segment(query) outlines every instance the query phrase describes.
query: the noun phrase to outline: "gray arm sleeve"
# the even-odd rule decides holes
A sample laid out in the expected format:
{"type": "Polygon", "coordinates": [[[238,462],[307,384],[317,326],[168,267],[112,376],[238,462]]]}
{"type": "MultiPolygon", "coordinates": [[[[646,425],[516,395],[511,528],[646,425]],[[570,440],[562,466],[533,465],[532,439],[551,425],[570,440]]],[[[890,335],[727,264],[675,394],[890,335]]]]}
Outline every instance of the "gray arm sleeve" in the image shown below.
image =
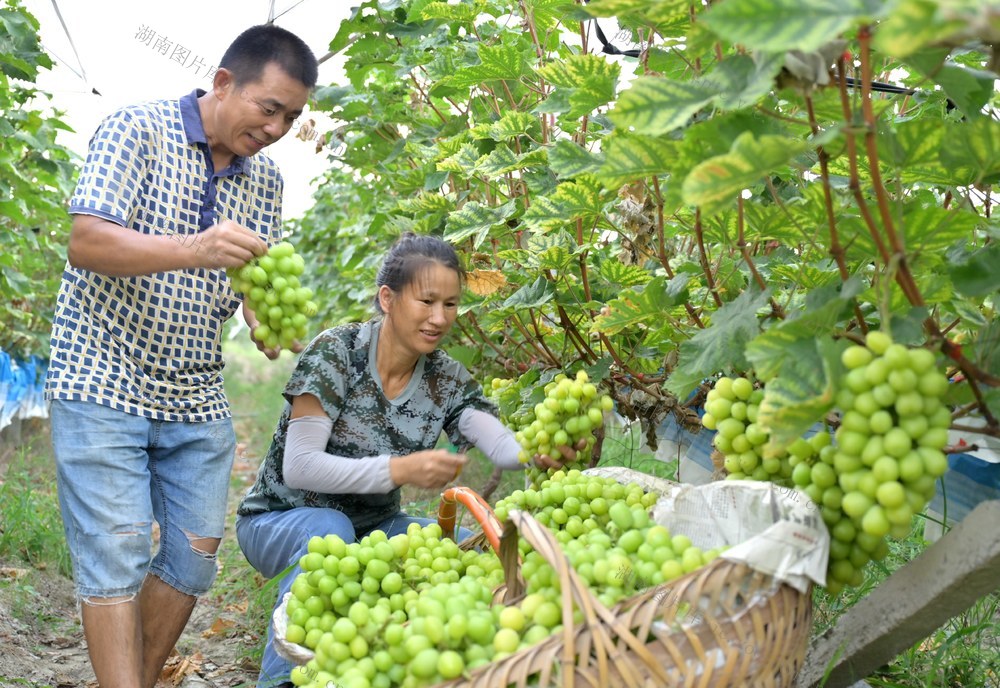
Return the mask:
{"type": "Polygon", "coordinates": [[[329,454],[325,450],[333,424],[332,420],[325,416],[305,416],[289,420],[283,463],[283,475],[286,485],[292,488],[331,494],[385,494],[397,488],[390,476],[389,466],[390,454],[355,459],[329,454]]]}
{"type": "Polygon", "coordinates": [[[512,431],[507,428],[493,415],[471,408],[465,408],[459,417],[459,432],[486,455],[494,465],[504,470],[522,470],[528,466],[518,460],[518,454],[521,448],[512,431]]]}

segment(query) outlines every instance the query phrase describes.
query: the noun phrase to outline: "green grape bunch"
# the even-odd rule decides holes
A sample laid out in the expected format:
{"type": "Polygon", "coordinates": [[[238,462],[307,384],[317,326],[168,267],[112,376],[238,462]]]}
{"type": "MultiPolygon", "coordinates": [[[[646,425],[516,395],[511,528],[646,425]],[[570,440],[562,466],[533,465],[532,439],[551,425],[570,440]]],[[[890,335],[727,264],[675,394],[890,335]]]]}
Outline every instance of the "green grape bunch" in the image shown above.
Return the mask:
{"type": "Polygon", "coordinates": [[[808,440],[802,440],[786,450],[768,453],[765,449],[771,434],[757,424],[759,406],[764,396],[764,390],[755,386],[752,380],[746,377],[719,377],[707,395],[704,414],[701,421],[704,428],[718,431],[713,438],[713,447],[723,455],[727,479],[735,480],[746,479],[761,481],[770,481],[783,486],[791,486],[792,471],[797,463],[809,459],[830,441],[826,433],[821,433],[808,440]]]}
{"type": "Polygon", "coordinates": [[[305,272],[305,262],[290,242],[282,241],[271,246],[265,255],[255,258],[241,267],[228,269],[227,273],[236,292],[243,295],[249,308],[256,316],[259,322],[253,331],[254,338],[268,348],[273,349],[279,346],[289,348],[306,336],[308,319],[318,313],[318,306],[313,300],[313,291],[308,287],[302,285],[299,278],[305,272]]]}
{"type": "Polygon", "coordinates": [[[588,459],[596,442],[594,431],[604,424],[604,413],[613,409],[613,400],[608,395],[600,395],[597,386],[590,382],[588,374],[581,370],[572,379],[561,372],[544,386],[545,398],[536,404],[531,412],[518,416],[515,436],[522,449],[519,455],[520,462],[529,463],[535,455],[555,457],[559,455],[561,447],[569,447],[574,453],[570,456],[561,456],[568,463],[582,463],[588,459]]]}
{"type": "Polygon", "coordinates": [[[831,545],[828,587],[833,593],[845,586],[858,586],[862,580],[861,569],[869,559],[879,559],[887,553],[886,536],[900,538],[908,536],[914,515],[921,512],[935,495],[936,481],[949,467],[943,450],[947,444],[951,413],[942,400],[948,388],[948,379],[937,367],[934,353],[925,348],[910,349],[893,341],[887,333],[872,330],[866,337],[864,345],[850,345],[841,356],[847,372],[835,401],[842,418],[835,435],[835,451],[823,451],[821,459],[808,470],[796,467],[793,479],[818,505],[831,534],[831,545]]]}

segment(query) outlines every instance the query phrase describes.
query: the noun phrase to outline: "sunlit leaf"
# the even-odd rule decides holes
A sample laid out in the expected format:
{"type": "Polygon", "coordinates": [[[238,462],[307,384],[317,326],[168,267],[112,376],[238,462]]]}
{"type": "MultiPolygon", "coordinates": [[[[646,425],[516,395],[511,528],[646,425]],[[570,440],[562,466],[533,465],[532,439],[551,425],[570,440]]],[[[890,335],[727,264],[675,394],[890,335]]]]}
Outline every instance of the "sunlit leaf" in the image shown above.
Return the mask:
{"type": "Polygon", "coordinates": [[[454,88],[466,88],[490,81],[499,80],[517,80],[528,72],[524,57],[516,46],[501,44],[495,45],[479,44],[478,49],[480,64],[460,69],[452,76],[446,78],[448,85],[454,88]]]}
{"type": "Polygon", "coordinates": [[[461,145],[460,149],[457,153],[442,160],[437,163],[437,169],[442,171],[471,174],[481,156],[476,147],[468,143],[461,145]]]}
{"type": "Polygon", "coordinates": [[[586,224],[593,224],[604,213],[604,206],[611,198],[607,191],[591,176],[582,176],[576,180],[559,184],[552,195],[536,198],[523,217],[525,224],[533,229],[548,231],[564,226],[568,222],[581,220],[586,224]]]}
{"type": "Polygon", "coordinates": [[[870,15],[865,0],[731,0],[713,4],[703,17],[705,24],[720,37],[749,49],[776,52],[792,50],[815,51],[825,44],[836,39],[855,22],[870,15]]]}
{"type": "Polygon", "coordinates": [[[598,172],[603,161],[603,155],[591,153],[582,147],[568,140],[560,139],[549,151],[549,162],[552,169],[560,178],[569,179],[585,174],[594,174],[598,172]]]}
{"type": "Polygon", "coordinates": [[[892,10],[879,25],[873,43],[877,51],[897,57],[907,57],[924,46],[962,27],[962,20],[953,16],[947,19],[941,10],[943,3],[939,0],[899,0],[892,4],[892,10]]]}
{"type": "Polygon", "coordinates": [[[516,211],[516,201],[511,201],[499,207],[485,206],[476,201],[470,201],[461,208],[449,214],[446,223],[446,229],[444,239],[452,243],[457,243],[474,235],[473,246],[477,248],[483,241],[494,227],[505,226],[506,222],[516,211]]]}
{"type": "Polygon", "coordinates": [[[419,17],[424,20],[433,19],[441,19],[463,23],[470,23],[478,16],[478,9],[476,5],[463,3],[459,4],[455,4],[444,2],[429,2],[419,11],[419,17]]]}
{"type": "Polygon", "coordinates": [[[617,80],[621,67],[601,56],[590,53],[569,56],[564,60],[551,62],[538,70],[538,75],[560,89],[567,89],[569,109],[564,112],[569,118],[579,118],[608,103],[615,97],[617,80]]]}
{"type": "Polygon", "coordinates": [[[514,112],[506,113],[496,122],[486,125],[491,139],[498,141],[504,141],[539,131],[538,117],[525,112],[516,111],[514,112]]]}
{"type": "Polygon", "coordinates": [[[610,187],[615,188],[632,181],[654,175],[660,175],[668,172],[676,160],[678,147],[675,142],[657,138],[631,135],[617,135],[608,139],[604,161],[600,169],[599,178],[610,187]]]}
{"type": "Polygon", "coordinates": [[[594,0],[579,8],[584,14],[594,17],[611,17],[628,18],[641,23],[656,26],[670,23],[689,14],[693,0],[594,0]]]}
{"type": "Polygon", "coordinates": [[[806,149],[806,144],[800,140],[781,136],[768,135],[757,137],[748,132],[736,139],[729,153],[711,158],[696,166],[683,182],[682,193],[685,202],[694,206],[700,206],[705,214],[710,214],[734,202],[737,195],[744,189],[757,182],[765,175],[785,165],[794,157],[806,149]]]}
{"type": "Polygon", "coordinates": [[[638,77],[632,81],[630,88],[623,91],[609,117],[618,128],[640,134],[655,136],[663,134],[684,126],[694,114],[710,103],[717,94],[717,89],[710,85],[688,82],[674,81],[657,77],[638,77]]]}

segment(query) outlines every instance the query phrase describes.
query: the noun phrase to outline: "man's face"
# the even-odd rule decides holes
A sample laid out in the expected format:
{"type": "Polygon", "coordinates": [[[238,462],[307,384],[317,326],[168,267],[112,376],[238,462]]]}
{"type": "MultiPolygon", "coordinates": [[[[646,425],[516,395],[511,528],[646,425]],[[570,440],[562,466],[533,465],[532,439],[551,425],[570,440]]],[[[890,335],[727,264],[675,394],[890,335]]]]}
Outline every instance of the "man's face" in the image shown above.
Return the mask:
{"type": "Polygon", "coordinates": [[[225,96],[220,110],[222,127],[219,132],[219,143],[235,155],[250,156],[283,137],[290,129],[295,120],[301,113],[308,99],[309,89],[296,79],[290,76],[274,63],[268,63],[257,80],[237,87],[231,78],[225,86],[225,96]]]}

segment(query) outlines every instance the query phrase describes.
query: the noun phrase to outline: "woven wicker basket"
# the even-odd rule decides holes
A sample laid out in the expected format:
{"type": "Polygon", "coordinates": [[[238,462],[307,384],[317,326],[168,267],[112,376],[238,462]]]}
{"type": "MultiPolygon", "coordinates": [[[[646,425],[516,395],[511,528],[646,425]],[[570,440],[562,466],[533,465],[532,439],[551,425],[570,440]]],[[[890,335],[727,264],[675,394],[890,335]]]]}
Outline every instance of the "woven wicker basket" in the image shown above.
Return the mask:
{"type": "Polygon", "coordinates": [[[681,579],[645,590],[608,610],[593,595],[569,564],[553,535],[526,512],[512,512],[499,542],[506,581],[502,599],[509,604],[524,594],[516,542],[520,533],[555,569],[561,584],[565,630],[534,646],[474,671],[468,678],[440,684],[440,688],[496,688],[500,686],[576,687],[691,686],[720,688],[791,687],[803,661],[811,629],[811,596],[746,566],[719,558],[681,579]],[[573,609],[583,610],[583,623],[572,624],[573,609]]]}
{"type": "MultiPolygon", "coordinates": [[[[523,536],[556,571],[562,596],[563,629],[538,644],[472,671],[467,677],[440,684],[434,688],[499,688],[503,686],[550,688],[618,688],[679,686],[705,688],[789,688],[801,667],[810,636],[812,608],[811,587],[802,592],[744,564],[718,558],[687,576],[640,592],[609,609],[596,598],[569,563],[552,533],[526,512],[514,511],[502,527],[486,502],[470,488],[452,488],[443,494],[438,520],[446,534],[454,531],[457,504],[464,504],[483,529],[481,533],[460,543],[461,548],[489,547],[498,553],[504,568],[505,582],[494,594],[495,602],[514,604],[523,597],[525,587],[520,568],[518,538],[523,536]],[[573,624],[574,609],[582,610],[583,622],[573,624]]],[[[287,657],[302,664],[309,656],[287,657]]]]}

